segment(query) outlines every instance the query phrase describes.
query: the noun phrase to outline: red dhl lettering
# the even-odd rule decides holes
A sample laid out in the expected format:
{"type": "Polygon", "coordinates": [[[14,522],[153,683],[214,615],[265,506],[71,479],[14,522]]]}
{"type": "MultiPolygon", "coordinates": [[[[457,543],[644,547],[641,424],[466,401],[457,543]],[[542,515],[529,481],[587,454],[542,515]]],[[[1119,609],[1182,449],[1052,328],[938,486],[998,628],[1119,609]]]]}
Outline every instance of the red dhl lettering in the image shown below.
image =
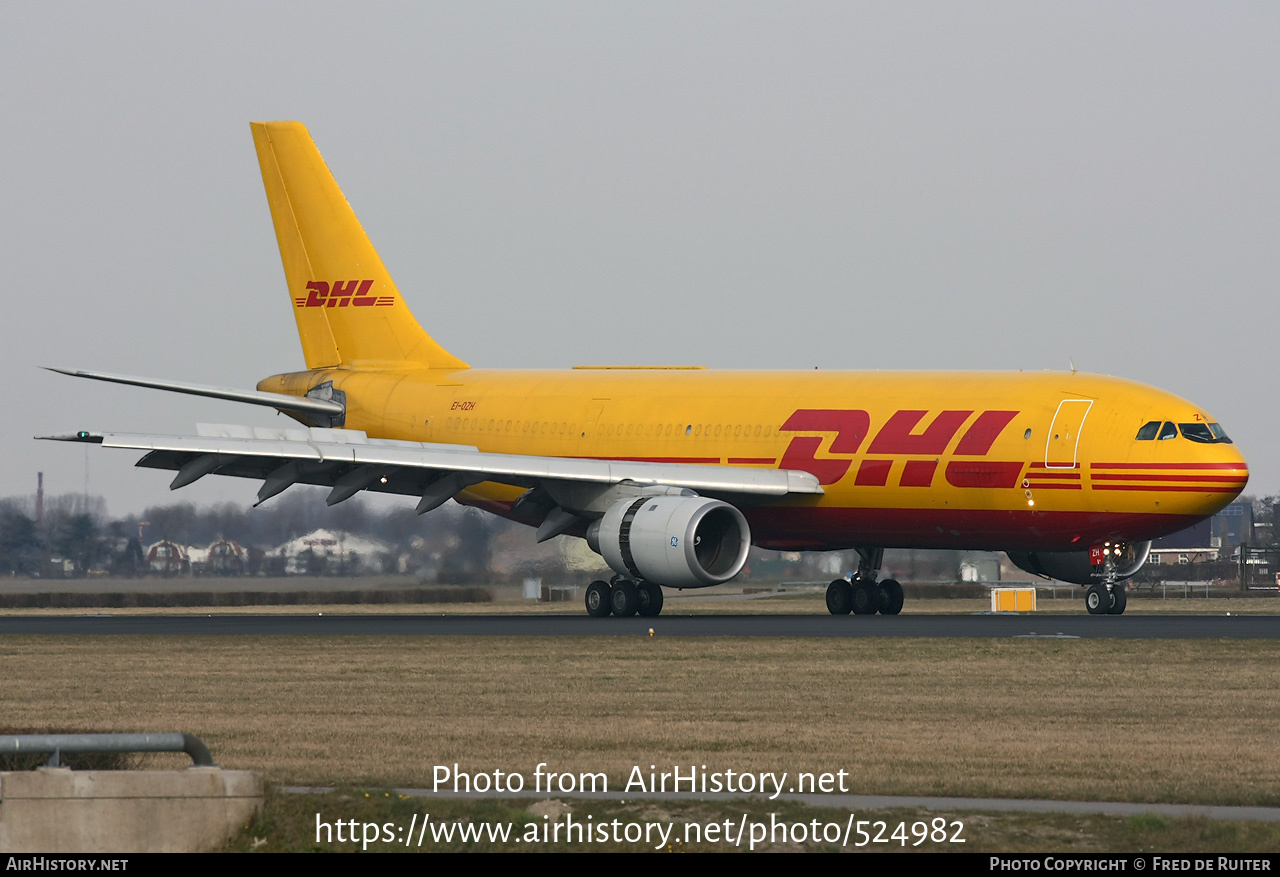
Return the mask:
{"type": "Polygon", "coordinates": [[[374,280],[361,280],[335,281],[331,283],[324,281],[310,281],[305,285],[309,295],[294,298],[296,308],[337,307],[374,307],[391,306],[394,302],[394,296],[377,296],[369,294],[374,280]]]}
{"type": "MultiPolygon", "coordinates": [[[[801,409],[794,412],[782,426],[780,431],[835,431],[836,435],[831,444],[831,452],[852,455],[858,453],[862,442],[870,430],[870,415],[863,410],[801,409]]],[[[851,461],[830,458],[819,460],[815,455],[823,440],[818,437],[798,437],[792,438],[779,465],[782,469],[802,469],[815,475],[821,484],[837,483],[848,471],[851,461]]]]}
{"type": "MultiPolygon", "coordinates": [[[[932,455],[934,459],[904,461],[897,482],[901,487],[931,487],[941,457],[974,412],[970,410],[948,410],[940,412],[923,429],[919,428],[928,411],[902,410],[895,412],[873,438],[866,453],[885,457],[868,457],[860,462],[855,480],[857,486],[887,486],[894,467],[894,456],[932,455]]],[[[797,409],[779,429],[784,432],[835,432],[827,453],[855,456],[871,432],[870,413],[860,410],[820,409],[797,409]]],[[[833,484],[847,476],[854,459],[816,456],[825,439],[814,436],[794,436],[779,463],[780,468],[800,469],[814,474],[822,485],[833,484]]],[[[947,464],[944,471],[947,482],[957,488],[1007,488],[1016,486],[1022,462],[955,461],[947,464]]],[[[982,411],[957,442],[954,454],[972,457],[986,456],[1001,433],[1019,412],[1003,410],[982,411]]]]}
{"type": "Polygon", "coordinates": [[[927,412],[923,411],[906,410],[896,412],[879,432],[869,448],[869,453],[886,455],[903,454],[942,454],[960,427],[973,412],[969,411],[942,411],[922,433],[913,433],[914,429],[927,412]]]}

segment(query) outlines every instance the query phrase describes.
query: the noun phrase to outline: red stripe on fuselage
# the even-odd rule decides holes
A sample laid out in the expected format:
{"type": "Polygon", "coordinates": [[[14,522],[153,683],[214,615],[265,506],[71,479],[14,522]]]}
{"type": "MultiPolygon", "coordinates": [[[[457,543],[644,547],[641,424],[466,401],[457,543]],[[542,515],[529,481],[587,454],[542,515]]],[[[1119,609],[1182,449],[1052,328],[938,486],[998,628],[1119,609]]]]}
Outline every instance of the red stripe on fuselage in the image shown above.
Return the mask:
{"type": "Polygon", "coordinates": [[[1117,491],[1164,492],[1192,492],[1215,493],[1230,493],[1235,494],[1240,492],[1241,485],[1225,486],[1186,486],[1164,485],[1124,485],[1096,484],[1091,488],[1096,491],[1106,490],[1117,491]]]}
{"type": "Polygon", "coordinates": [[[1211,470],[1234,469],[1242,470],[1246,468],[1243,463],[1090,463],[1090,469],[1202,469],[1211,470]]]}
{"type": "Polygon", "coordinates": [[[1113,474],[1091,473],[1092,480],[1155,481],[1190,482],[1229,482],[1242,485],[1248,481],[1247,477],[1223,475],[1219,476],[1207,475],[1170,475],[1148,474],[1113,474]]]}

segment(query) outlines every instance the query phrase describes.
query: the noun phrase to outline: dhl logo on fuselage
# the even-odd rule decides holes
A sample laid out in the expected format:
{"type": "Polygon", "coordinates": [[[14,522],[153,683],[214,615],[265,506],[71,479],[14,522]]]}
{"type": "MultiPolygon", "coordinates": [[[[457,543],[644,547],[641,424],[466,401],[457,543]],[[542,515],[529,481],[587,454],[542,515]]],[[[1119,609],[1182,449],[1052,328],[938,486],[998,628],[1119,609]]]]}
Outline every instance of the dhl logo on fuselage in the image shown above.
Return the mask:
{"type": "MultiPolygon", "coordinates": [[[[896,459],[903,457],[928,456],[932,459],[905,459],[897,484],[902,487],[931,487],[941,457],[974,410],[948,410],[940,412],[922,429],[918,428],[928,412],[924,410],[900,410],[894,413],[869,443],[866,458],[861,461],[855,477],[855,486],[886,486],[896,459]]],[[[835,432],[828,453],[840,455],[856,456],[871,433],[871,415],[865,410],[821,409],[798,409],[781,425],[780,432],[835,432]]],[[[1015,488],[1025,463],[1021,461],[958,460],[947,462],[943,475],[951,486],[965,488],[1015,488]]],[[[778,467],[803,470],[814,474],[822,485],[836,484],[848,474],[854,460],[816,456],[825,438],[814,436],[795,436],[790,440],[778,467]]],[[[990,409],[979,414],[957,442],[953,457],[985,458],[1002,431],[1020,412],[990,409]]]]}
{"type": "Polygon", "coordinates": [[[310,281],[306,285],[309,295],[294,299],[296,308],[339,307],[356,306],[354,307],[391,306],[394,302],[394,296],[376,296],[368,294],[374,280],[335,281],[331,284],[324,281],[310,281]]]}

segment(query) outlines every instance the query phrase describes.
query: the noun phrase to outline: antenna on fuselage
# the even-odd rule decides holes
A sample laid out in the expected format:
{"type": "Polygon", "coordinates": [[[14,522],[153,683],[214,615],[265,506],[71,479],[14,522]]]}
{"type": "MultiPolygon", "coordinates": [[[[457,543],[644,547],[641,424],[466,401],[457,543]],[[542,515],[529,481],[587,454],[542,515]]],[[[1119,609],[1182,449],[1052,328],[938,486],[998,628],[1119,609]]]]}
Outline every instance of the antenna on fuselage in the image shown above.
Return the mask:
{"type": "Polygon", "coordinates": [[[1070,370],[1072,374],[1077,374],[1077,369],[1074,363],[1073,358],[1069,357],[1070,370]]]}

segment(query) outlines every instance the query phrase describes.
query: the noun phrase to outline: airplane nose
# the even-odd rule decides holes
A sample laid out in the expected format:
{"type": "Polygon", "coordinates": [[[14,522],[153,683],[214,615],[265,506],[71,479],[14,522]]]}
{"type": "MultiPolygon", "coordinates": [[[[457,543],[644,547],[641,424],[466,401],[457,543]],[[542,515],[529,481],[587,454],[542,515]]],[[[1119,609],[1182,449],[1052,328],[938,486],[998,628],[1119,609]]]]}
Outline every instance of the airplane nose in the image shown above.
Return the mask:
{"type": "Polygon", "coordinates": [[[1115,465],[1097,464],[1092,467],[1091,478],[1094,491],[1114,491],[1153,498],[1161,513],[1183,515],[1198,519],[1212,516],[1234,501],[1245,489],[1249,476],[1248,466],[1242,455],[1232,445],[1218,445],[1204,448],[1194,457],[1175,462],[1139,462],[1115,465]]]}
{"type": "Polygon", "coordinates": [[[1219,450],[1212,462],[1206,464],[1210,469],[1202,478],[1201,484],[1205,489],[1202,508],[1209,508],[1203,514],[1215,514],[1238,497],[1245,489],[1249,476],[1248,466],[1242,454],[1232,446],[1219,446],[1219,450]]]}

